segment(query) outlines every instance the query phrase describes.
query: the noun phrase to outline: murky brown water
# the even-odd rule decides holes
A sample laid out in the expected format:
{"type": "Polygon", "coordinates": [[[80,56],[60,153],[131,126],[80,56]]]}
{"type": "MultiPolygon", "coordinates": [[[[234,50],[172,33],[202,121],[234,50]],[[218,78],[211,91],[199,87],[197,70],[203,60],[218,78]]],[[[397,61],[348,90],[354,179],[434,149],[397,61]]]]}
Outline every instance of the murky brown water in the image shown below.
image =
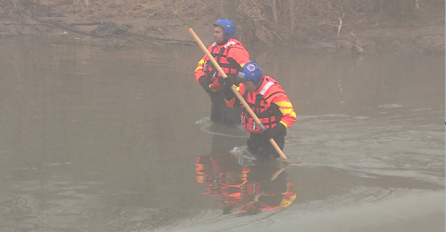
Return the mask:
{"type": "Polygon", "coordinates": [[[244,132],[210,127],[207,123],[210,105],[208,97],[194,80],[193,71],[202,54],[197,46],[151,51],[142,49],[122,50],[65,45],[49,45],[26,39],[4,40],[0,42],[0,67],[2,71],[0,89],[0,231],[36,231],[40,232],[63,231],[292,231],[445,231],[445,155],[444,118],[445,59],[437,57],[366,57],[361,60],[352,60],[349,55],[319,53],[252,51],[252,58],[258,61],[266,74],[274,77],[283,85],[296,109],[299,121],[289,130],[284,151],[288,157],[303,163],[300,167],[293,166],[283,170],[276,166],[242,167],[228,153],[233,147],[245,144],[244,132]],[[222,215],[224,205],[230,200],[241,201],[231,193],[238,193],[247,186],[254,188],[260,182],[263,196],[261,211],[256,213],[236,207],[230,214],[222,215]],[[289,205],[268,195],[281,194],[288,191],[290,198],[289,205]],[[216,174],[223,174],[226,182],[220,185],[212,181],[216,174]],[[197,156],[202,158],[201,164],[196,165],[197,156]],[[271,181],[275,173],[281,173],[271,181]]]}

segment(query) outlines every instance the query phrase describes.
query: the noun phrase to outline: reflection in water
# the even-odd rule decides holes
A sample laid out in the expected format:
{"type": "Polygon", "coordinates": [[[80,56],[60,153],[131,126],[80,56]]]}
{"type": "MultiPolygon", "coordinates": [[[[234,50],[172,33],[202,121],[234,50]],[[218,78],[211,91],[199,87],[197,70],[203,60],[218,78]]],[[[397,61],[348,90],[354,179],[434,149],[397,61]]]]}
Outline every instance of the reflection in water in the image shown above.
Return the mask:
{"type": "Polygon", "coordinates": [[[293,189],[294,184],[286,180],[287,174],[284,166],[273,160],[258,162],[254,165],[244,166],[239,163],[239,158],[229,152],[232,147],[240,141],[230,141],[234,138],[218,135],[213,135],[212,149],[210,154],[197,157],[196,162],[196,166],[197,182],[206,185],[206,189],[203,194],[214,197],[217,202],[217,207],[223,209],[223,214],[240,213],[240,215],[254,215],[269,210],[274,210],[287,207],[295,201],[296,195],[293,189]]]}
{"type": "MultiPolygon", "coordinates": [[[[419,227],[431,226],[428,231],[444,231],[444,193],[444,60],[431,57],[394,58],[390,57],[366,57],[359,63],[335,54],[302,54],[286,52],[259,57],[265,72],[279,77],[298,114],[298,122],[289,131],[285,153],[289,157],[316,168],[295,167],[282,171],[280,167],[266,165],[242,167],[227,151],[246,144],[247,135],[243,129],[234,134],[221,128],[207,128],[194,123],[209,114],[209,99],[189,74],[193,72],[197,59],[204,54],[195,47],[176,47],[172,53],[166,48],[155,52],[142,49],[125,51],[109,50],[83,46],[51,45],[32,40],[13,40],[1,39],[0,44],[2,76],[0,86],[0,231],[31,231],[35,232],[66,231],[107,232],[164,230],[167,226],[181,225],[178,231],[185,231],[184,225],[201,222],[222,214],[224,200],[235,203],[224,211],[232,213],[209,223],[210,229],[190,231],[222,231],[220,225],[227,228],[242,225],[249,231],[260,227],[258,221],[284,226],[285,222],[274,223],[294,213],[292,229],[305,223],[311,226],[319,224],[306,219],[301,215],[309,215],[316,221],[322,220],[316,212],[320,209],[341,208],[371,202],[381,203],[387,216],[390,197],[398,198],[417,193],[414,188],[428,194],[403,202],[404,208],[392,213],[393,221],[400,222],[400,214],[415,212],[419,227]],[[222,178],[219,185],[208,191],[225,192],[227,196],[211,197],[202,194],[208,184],[197,183],[194,165],[198,155],[203,155],[203,171],[203,181],[222,178]],[[267,210],[281,205],[286,187],[295,182],[296,199],[285,210],[267,210]],[[219,167],[222,177],[210,174],[219,167]],[[258,216],[242,217],[236,216],[261,212],[258,216]],[[433,206],[416,205],[423,199],[433,206]],[[428,198],[433,190],[438,198],[428,198]],[[269,194],[283,197],[274,200],[269,194]],[[298,223],[294,218],[304,218],[298,223]]],[[[374,225],[388,220],[363,217],[357,220],[342,216],[343,225],[352,225],[359,221],[372,224],[372,231],[397,231],[389,229],[381,230],[374,225]]],[[[316,230],[304,227],[303,231],[349,231],[343,230],[316,230]]],[[[366,216],[370,207],[363,207],[366,216]]],[[[408,223],[401,228],[412,228],[408,223]]]]}

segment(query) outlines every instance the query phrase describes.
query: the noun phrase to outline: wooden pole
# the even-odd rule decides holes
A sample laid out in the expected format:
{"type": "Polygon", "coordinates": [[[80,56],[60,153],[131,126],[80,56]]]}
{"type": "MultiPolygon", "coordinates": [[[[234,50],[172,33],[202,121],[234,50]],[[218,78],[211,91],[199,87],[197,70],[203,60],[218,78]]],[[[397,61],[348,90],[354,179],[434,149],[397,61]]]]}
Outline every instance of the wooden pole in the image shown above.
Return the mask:
{"type": "MultiPolygon", "coordinates": [[[[196,41],[200,47],[205,53],[217,70],[223,78],[227,78],[227,76],[205,46],[199,38],[195,33],[192,28],[188,28],[188,30],[192,36],[196,41]]],[[[237,90],[234,85],[233,86],[232,84],[231,89],[254,120],[257,124],[262,126],[263,128],[263,125],[247,103],[243,97],[237,90]]],[[[271,139],[270,137],[269,141],[278,153],[283,159],[287,159],[287,158],[283,152],[272,137],[271,139]]]]}

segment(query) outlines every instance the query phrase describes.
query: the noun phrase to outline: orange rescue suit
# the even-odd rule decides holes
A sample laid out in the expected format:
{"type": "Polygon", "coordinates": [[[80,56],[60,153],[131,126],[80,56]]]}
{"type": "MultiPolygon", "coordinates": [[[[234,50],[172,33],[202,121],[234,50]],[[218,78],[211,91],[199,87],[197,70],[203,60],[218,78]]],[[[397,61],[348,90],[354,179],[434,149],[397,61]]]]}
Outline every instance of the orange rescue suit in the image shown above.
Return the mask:
{"type": "MultiPolygon", "coordinates": [[[[245,64],[250,62],[249,55],[247,51],[241,43],[237,39],[230,38],[225,44],[219,45],[215,42],[207,48],[208,50],[220,66],[224,72],[228,75],[236,75],[239,69],[245,64]]],[[[195,76],[197,83],[202,76],[206,77],[210,84],[209,86],[212,91],[218,91],[224,88],[218,82],[218,77],[222,76],[218,72],[214,67],[212,63],[205,54],[204,57],[199,61],[195,70],[195,76]]]]}
{"type": "MultiPolygon", "coordinates": [[[[276,80],[269,76],[263,75],[262,78],[263,80],[261,86],[256,91],[250,92],[246,91],[243,83],[240,83],[239,87],[239,91],[252,110],[257,116],[266,129],[275,127],[279,123],[283,124],[287,128],[291,126],[296,120],[296,114],[292,105],[281,86],[280,86],[276,80]]],[[[241,117],[241,124],[251,133],[258,134],[262,132],[260,128],[242,105],[243,110],[241,117]]],[[[235,97],[231,100],[225,103],[231,108],[235,103],[235,97]]]]}

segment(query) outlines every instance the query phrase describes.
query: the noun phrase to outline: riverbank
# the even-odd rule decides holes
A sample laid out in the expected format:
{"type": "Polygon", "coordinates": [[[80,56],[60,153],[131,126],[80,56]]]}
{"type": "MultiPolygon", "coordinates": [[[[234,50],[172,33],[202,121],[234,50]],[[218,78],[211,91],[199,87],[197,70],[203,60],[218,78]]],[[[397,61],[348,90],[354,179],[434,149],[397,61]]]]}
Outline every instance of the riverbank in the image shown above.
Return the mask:
{"type": "Polygon", "coordinates": [[[253,12],[243,11],[238,14],[225,3],[215,4],[211,2],[204,4],[199,0],[155,2],[149,3],[138,3],[134,1],[117,2],[79,0],[62,2],[51,0],[34,1],[30,0],[19,0],[14,3],[0,2],[3,11],[0,20],[0,37],[35,36],[53,43],[75,43],[96,46],[129,47],[143,45],[154,47],[176,44],[196,45],[186,29],[191,26],[207,45],[211,43],[212,22],[223,16],[230,18],[237,24],[236,36],[249,48],[254,49],[260,47],[286,47],[320,49],[328,51],[355,52],[367,55],[386,53],[418,53],[444,55],[445,47],[444,1],[436,4],[420,1],[413,9],[404,5],[391,6],[372,2],[363,9],[355,5],[340,5],[339,9],[332,6],[308,5],[313,15],[293,16],[291,10],[283,10],[286,6],[298,13],[304,9],[304,5],[266,5],[261,1],[251,1],[257,5],[249,5],[243,1],[237,2],[239,9],[253,8],[253,12]],[[322,12],[328,13],[321,17],[322,12]],[[200,10],[195,6],[200,4],[200,10]]]}

